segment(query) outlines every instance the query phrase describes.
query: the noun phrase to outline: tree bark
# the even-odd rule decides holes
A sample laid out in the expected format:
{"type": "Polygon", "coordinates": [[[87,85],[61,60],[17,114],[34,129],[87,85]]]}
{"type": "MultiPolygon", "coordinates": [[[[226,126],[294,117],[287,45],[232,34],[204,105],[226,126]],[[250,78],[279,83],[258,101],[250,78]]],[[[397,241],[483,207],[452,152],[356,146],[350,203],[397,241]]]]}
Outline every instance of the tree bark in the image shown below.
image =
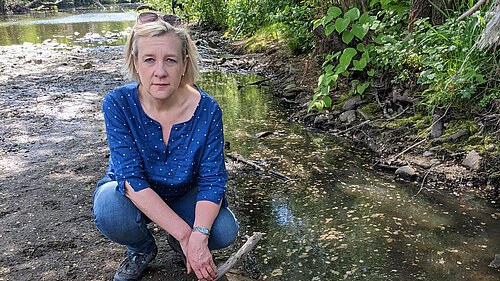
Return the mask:
{"type": "Polygon", "coordinates": [[[442,24],[444,20],[444,15],[440,12],[447,9],[447,5],[446,1],[440,0],[412,0],[411,1],[410,13],[408,23],[408,29],[410,33],[413,32],[414,22],[418,19],[424,18],[428,17],[434,25],[438,25],[442,24]],[[432,4],[429,2],[431,1],[434,3],[432,4]]]}
{"type": "Polygon", "coordinates": [[[0,14],[4,14],[6,13],[5,4],[5,0],[0,0],[0,14]]]}

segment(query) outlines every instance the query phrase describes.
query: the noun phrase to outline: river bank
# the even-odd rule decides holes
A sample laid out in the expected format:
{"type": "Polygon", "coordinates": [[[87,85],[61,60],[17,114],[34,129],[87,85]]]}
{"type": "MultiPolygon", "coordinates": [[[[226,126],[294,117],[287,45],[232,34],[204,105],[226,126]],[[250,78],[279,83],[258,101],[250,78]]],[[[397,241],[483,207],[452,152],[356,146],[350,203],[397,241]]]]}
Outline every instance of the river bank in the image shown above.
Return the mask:
{"type": "Polygon", "coordinates": [[[370,103],[359,96],[353,96],[345,101],[333,96],[334,107],[320,111],[307,109],[317,85],[317,78],[322,74],[319,67],[322,63],[319,58],[310,59],[308,55],[292,55],[284,42],[272,42],[265,47],[261,53],[250,53],[245,51],[247,43],[243,40],[223,45],[230,52],[241,55],[240,60],[248,62],[242,67],[271,79],[273,88],[282,108],[288,113],[290,120],[301,123],[311,130],[343,137],[354,145],[369,149],[373,154],[373,169],[379,169],[394,175],[396,180],[409,181],[419,185],[421,190],[431,192],[444,190],[459,196],[465,193],[472,194],[488,201],[494,206],[499,207],[500,189],[500,148],[498,139],[500,119],[500,100],[494,100],[487,108],[479,108],[469,116],[469,120],[463,120],[462,116],[455,116],[446,110],[428,121],[422,134],[422,125],[412,120],[418,100],[398,85],[391,85],[386,77],[383,91],[379,90],[380,85],[374,85],[375,90],[370,94],[375,96],[378,104],[370,103]],[[385,107],[387,103],[399,109],[394,112],[392,116],[388,116],[385,107]],[[453,133],[442,134],[448,125],[453,133]],[[435,132],[440,125],[440,135],[435,132]],[[384,110],[379,106],[384,104],[384,110]]]}

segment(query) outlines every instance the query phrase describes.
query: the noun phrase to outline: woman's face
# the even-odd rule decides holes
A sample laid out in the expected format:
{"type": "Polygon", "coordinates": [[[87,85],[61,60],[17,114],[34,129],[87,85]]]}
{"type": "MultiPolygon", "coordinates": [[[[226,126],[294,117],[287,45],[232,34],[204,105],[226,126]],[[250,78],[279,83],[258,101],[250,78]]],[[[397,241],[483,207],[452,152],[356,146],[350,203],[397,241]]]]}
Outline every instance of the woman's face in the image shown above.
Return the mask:
{"type": "Polygon", "coordinates": [[[151,95],[153,98],[162,100],[167,99],[173,95],[177,90],[181,82],[182,76],[186,69],[188,56],[183,57],[181,40],[174,34],[165,34],[167,35],[152,37],[140,37],[137,42],[138,54],[134,61],[135,67],[138,72],[140,79],[143,93],[151,95]]]}

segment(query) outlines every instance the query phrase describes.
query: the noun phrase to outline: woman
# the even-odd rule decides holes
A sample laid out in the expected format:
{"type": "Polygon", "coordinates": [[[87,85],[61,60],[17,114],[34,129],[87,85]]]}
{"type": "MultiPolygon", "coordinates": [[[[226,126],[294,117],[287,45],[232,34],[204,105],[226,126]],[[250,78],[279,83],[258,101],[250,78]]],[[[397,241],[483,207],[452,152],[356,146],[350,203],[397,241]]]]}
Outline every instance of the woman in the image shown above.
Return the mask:
{"type": "Polygon", "coordinates": [[[116,89],[108,93],[103,102],[103,110],[110,153],[109,166],[106,176],[100,181],[94,195],[94,214],[96,227],[109,239],[127,247],[130,254],[121,264],[114,276],[114,280],[139,280],[148,263],[156,256],[157,248],[154,238],[147,228],[147,223],[153,221],[168,233],[168,241],[174,250],[180,253],[189,273],[193,270],[199,280],[213,280],[216,276],[216,269],[210,250],[226,247],[236,239],[238,226],[234,216],[228,208],[224,195],[227,176],[224,164],[223,147],[222,113],[215,100],[193,84],[198,72],[198,53],[186,30],[180,27],[180,19],[174,15],[160,16],[155,13],[141,13],[125,46],[125,75],[137,82],[116,89]]]}

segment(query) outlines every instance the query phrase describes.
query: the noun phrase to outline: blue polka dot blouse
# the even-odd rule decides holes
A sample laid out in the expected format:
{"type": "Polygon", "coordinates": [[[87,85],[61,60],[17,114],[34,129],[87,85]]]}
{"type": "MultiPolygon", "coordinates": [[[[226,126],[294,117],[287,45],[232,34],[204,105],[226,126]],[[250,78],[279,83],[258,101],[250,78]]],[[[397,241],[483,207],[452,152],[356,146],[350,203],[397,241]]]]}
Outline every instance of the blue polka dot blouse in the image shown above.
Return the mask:
{"type": "Polygon", "coordinates": [[[174,198],[183,194],[194,187],[198,188],[197,201],[204,200],[219,204],[224,197],[227,175],[224,162],[222,113],[215,99],[200,89],[201,99],[191,119],[186,122],[176,124],[172,127],[167,146],[164,145],[162,130],[160,124],[145,114],[139,101],[137,83],[132,83],[109,92],[104,99],[102,108],[104,116],[107,136],[110,152],[109,166],[107,171],[107,175],[118,182],[118,190],[124,195],[124,182],[127,181],[135,191],[151,188],[164,199],[174,198]]]}

